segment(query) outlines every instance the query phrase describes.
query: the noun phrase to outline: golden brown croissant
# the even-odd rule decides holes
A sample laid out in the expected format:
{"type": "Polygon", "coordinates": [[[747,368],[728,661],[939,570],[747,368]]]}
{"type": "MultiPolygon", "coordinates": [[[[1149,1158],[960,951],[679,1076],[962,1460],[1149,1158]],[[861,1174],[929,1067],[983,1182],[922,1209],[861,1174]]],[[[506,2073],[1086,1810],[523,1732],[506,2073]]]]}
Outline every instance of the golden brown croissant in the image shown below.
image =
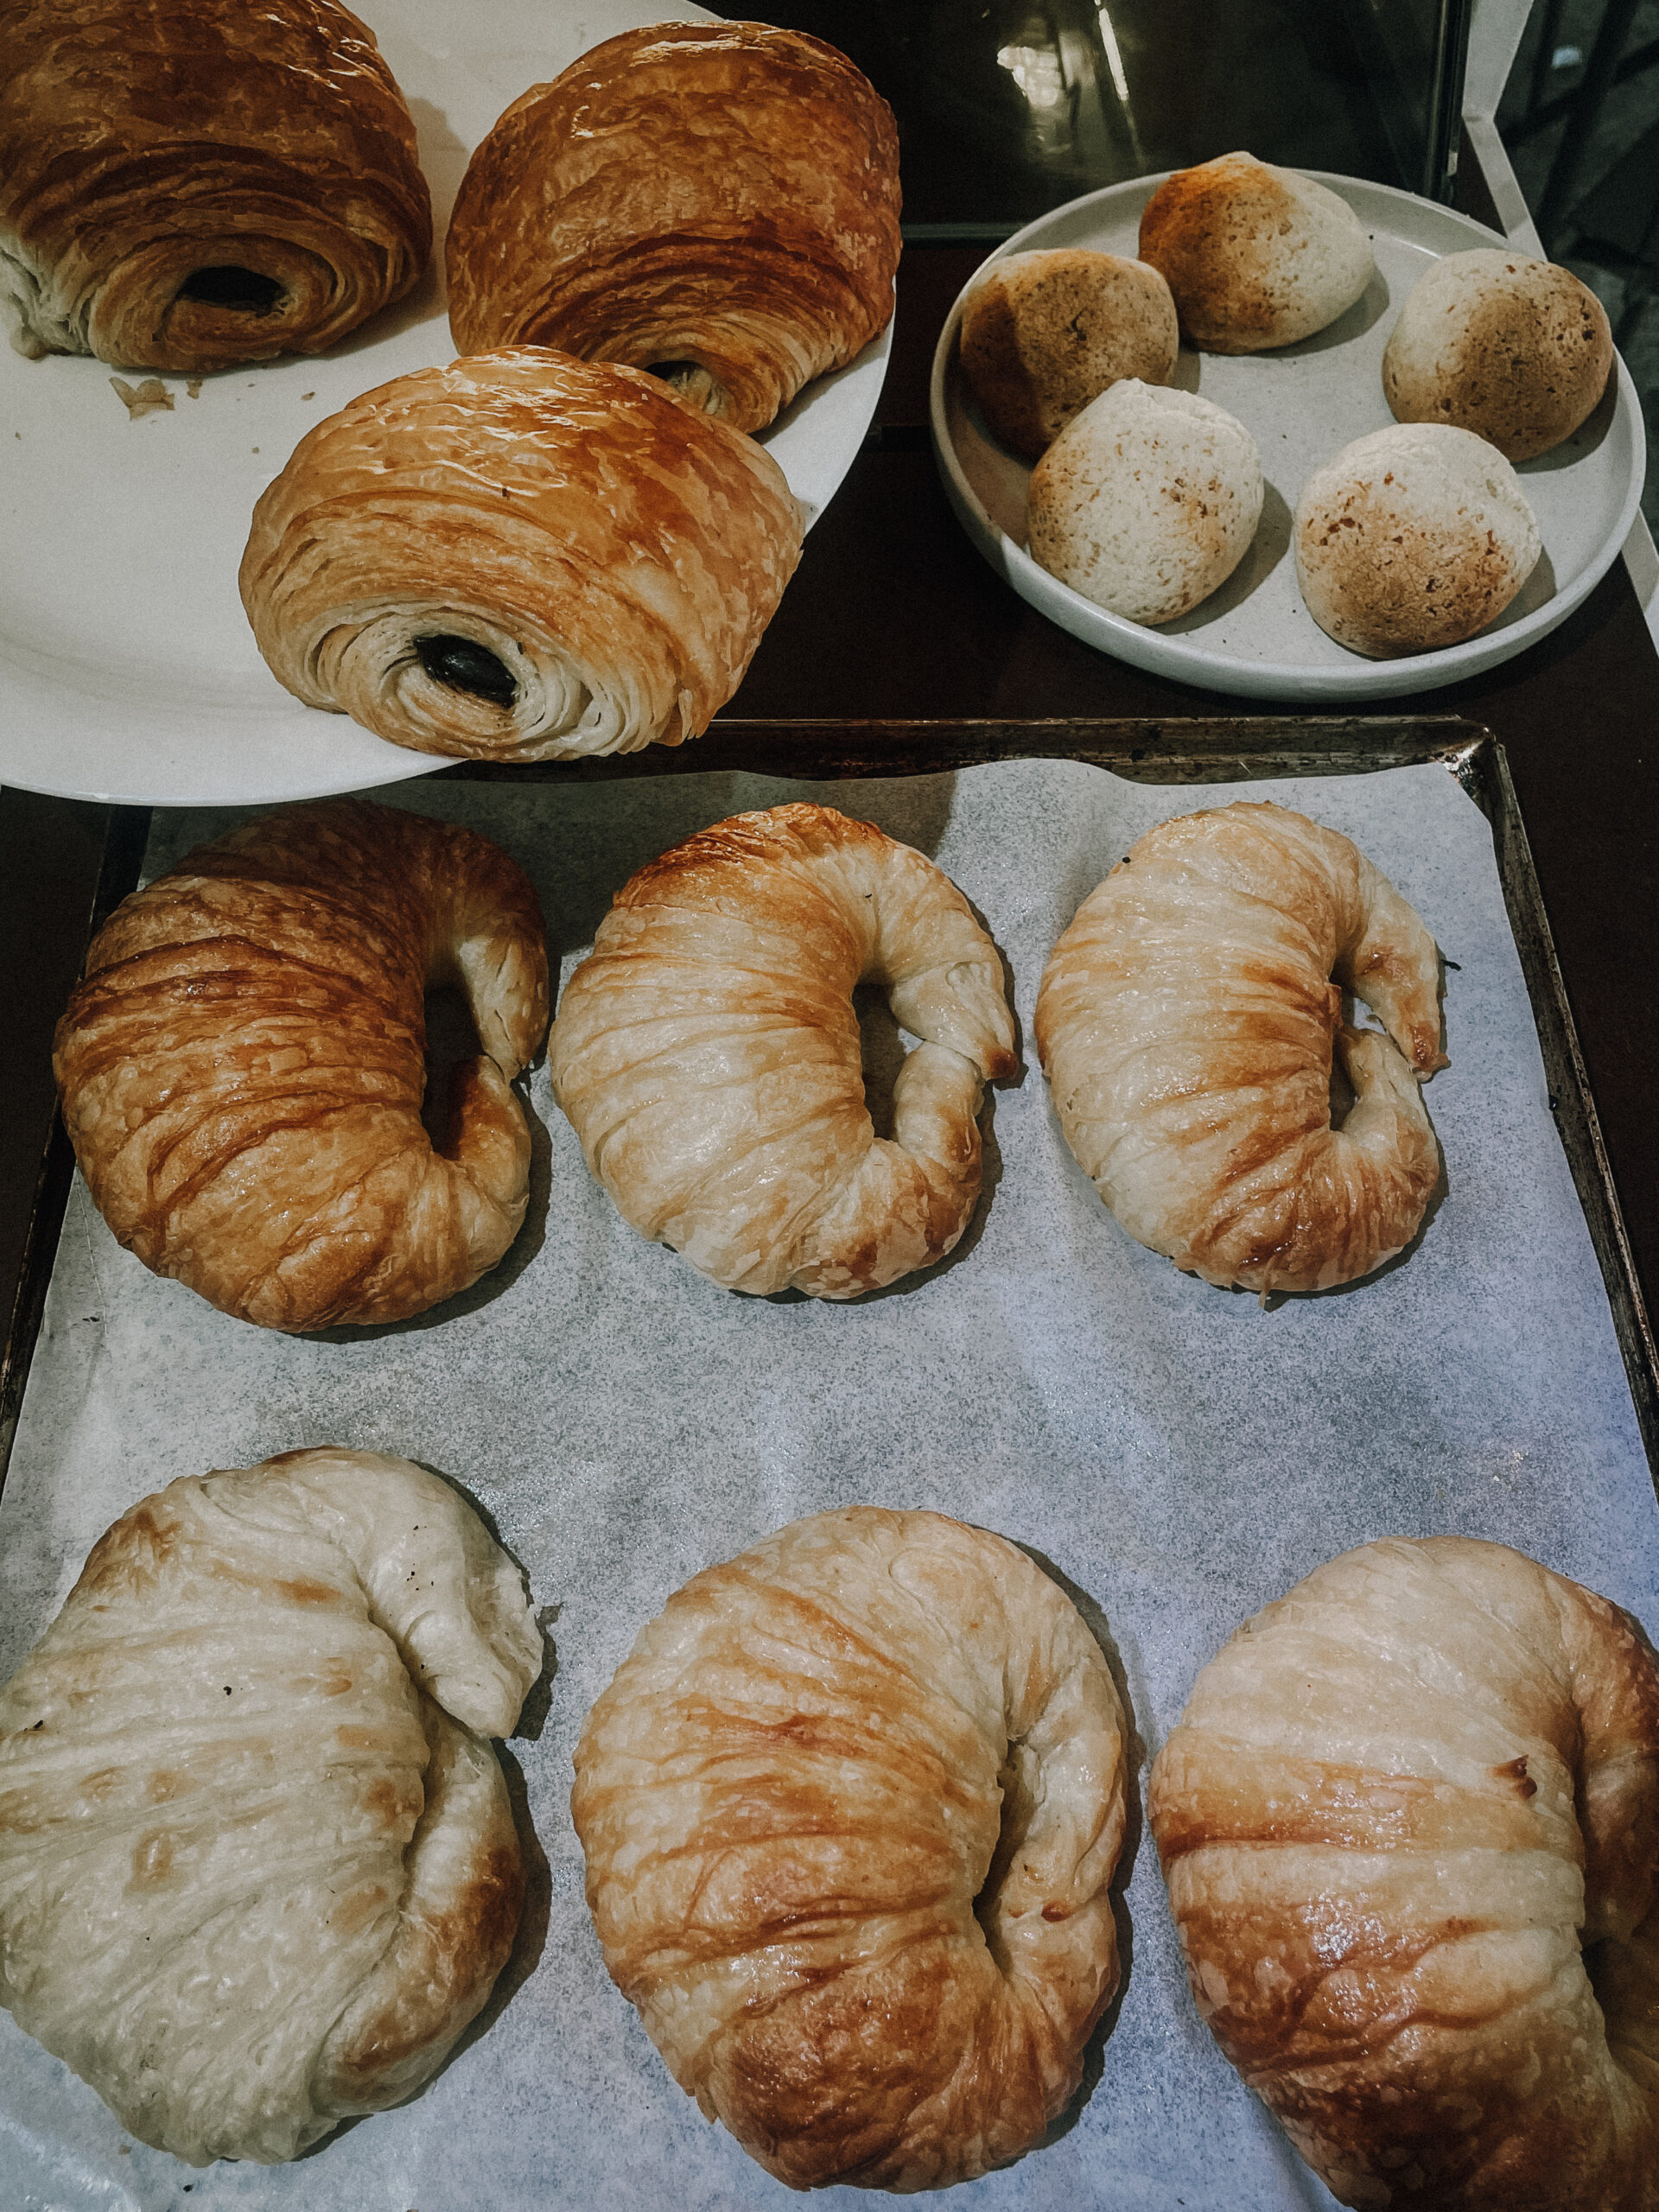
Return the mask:
{"type": "Polygon", "coordinates": [[[0,28],[0,296],[17,322],[14,343],[25,353],[89,353],[111,364],[199,372],[286,353],[318,353],[414,285],[431,252],[431,214],[409,109],[366,25],[329,0],[3,0],[0,28]]]}
{"type": "Polygon", "coordinates": [[[925,855],[830,809],[797,803],[719,823],[646,866],[622,890],[561,1000],[550,1054],[555,1096],[577,1131],[590,1167],[630,1224],[727,1287],[763,1294],[791,1287],[825,1298],[849,1298],[939,1259],[966,1229],[980,1190],[981,1147],[976,1119],[984,1082],[1018,1065],[998,955],[959,892],[925,855]],[[876,1140],[865,1098],[853,986],[864,978],[885,984],[895,1019],[923,1040],[906,1060],[893,1093],[893,1138],[876,1140]]]}
{"type": "Polygon", "coordinates": [[[632,751],[697,735],[736,689],[799,557],[804,518],[779,467],[760,447],[687,406],[640,372],[524,346],[416,372],[362,396],[310,432],[257,505],[240,574],[241,595],[260,649],[279,681],[308,705],[342,711],[386,740],[422,751],[518,760],[632,751]]]}
{"type": "Polygon", "coordinates": [[[1068,1144],[1128,1233],[1211,1282],[1267,1292],[1320,1289],[1366,1274],[1407,1244],[1418,1230],[1438,1179],[1439,1154],[1418,1086],[1440,1065],[1437,949],[1414,911],[1346,837],[1274,804],[1243,803],[1166,823],[1148,832],[1081,906],[1049,958],[1035,1008],[1035,1036],[1068,1144]],[[1386,1022],[1389,1035],[1341,1024],[1341,986],[1351,989],[1386,1022]],[[1358,1103],[1333,1130],[1330,1092],[1333,1046],[1358,1103]]]}
{"type": "Polygon", "coordinates": [[[463,353],[527,341],[654,371],[743,432],[764,429],[811,378],[849,364],[889,321],[899,246],[898,141],[891,111],[859,71],[832,47],[802,33],[749,22],[665,22],[626,32],[593,48],[552,83],[533,87],[505,111],[473,156],[457,200],[446,244],[451,327],[463,353]]]}
{"type": "Polygon", "coordinates": [[[1069,1599],[1011,1543],[940,1516],[858,1507],[796,1522],[672,1596],[588,1715],[576,1752],[572,1812],[587,1858],[587,1892],[607,1964],[680,2084],[772,2174],[799,2190],[837,2182],[912,2191],[971,2178],[1028,2150],[1077,2092],[1085,2039],[1117,1986],[1116,1929],[1107,1891],[1123,1836],[1123,1716],[1106,1663],[1069,1599]]]}
{"type": "Polygon", "coordinates": [[[93,941],[83,980],[58,1026],[54,1058],[66,1123],[93,1199],[119,1240],[157,1273],[178,1278],[226,1313],[288,1332],[403,1319],[447,1299],[495,1265],[516,1236],[528,1204],[529,1135],[511,1080],[536,1048],[549,1020],[546,952],[540,912],[530,882],[506,855],[465,829],[361,802],[343,801],[264,815],[204,847],[117,909],[93,941]],[[457,982],[467,995],[484,1053],[454,1070],[446,1139],[435,1148],[423,1122],[425,988],[457,982]]]}
{"type": "Polygon", "coordinates": [[[1440,2212],[1652,2212],[1659,2203],[1659,1662],[1642,1632],[1610,1603],[1504,1547],[1457,1537],[1371,1543],[1324,1567],[1248,1624],[1204,1670],[1151,1775],[1149,1807],[1196,2003],[1226,2052],[1336,2195],[1351,2206],[1440,2212]]]}
{"type": "Polygon", "coordinates": [[[409,1461],[319,1449],[174,1484],[136,1506],[100,1538],[58,1617],[0,1694],[0,1998],[23,2027],[100,2092],[133,2134],[199,2166],[218,2158],[289,2159],[347,2116],[397,2103],[429,2079],[485,2000],[512,1946],[524,1891],[519,1847],[501,1771],[485,1737],[509,1732],[542,1662],[542,1643],[517,1569],[455,1491],[409,1461]]]}

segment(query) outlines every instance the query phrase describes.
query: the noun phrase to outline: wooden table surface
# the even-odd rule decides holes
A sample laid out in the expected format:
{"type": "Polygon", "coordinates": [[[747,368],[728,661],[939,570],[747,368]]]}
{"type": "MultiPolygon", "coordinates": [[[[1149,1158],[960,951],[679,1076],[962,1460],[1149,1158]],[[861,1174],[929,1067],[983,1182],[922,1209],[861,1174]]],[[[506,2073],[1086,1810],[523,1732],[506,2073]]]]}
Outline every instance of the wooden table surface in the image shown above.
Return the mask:
{"type": "MultiPolygon", "coordinates": [[[[1236,702],[1173,684],[1098,655],[1046,621],[993,574],[955,523],[938,485],[926,433],[927,370],[949,303],[985,249],[918,245],[901,264],[893,359],[874,430],[831,505],[811,531],[800,569],[728,714],[747,718],[1168,717],[1297,713],[1295,702],[1236,702]]],[[[1621,563],[1580,611],[1551,637],[1502,668],[1450,690],[1388,702],[1389,713],[1459,713],[1486,724],[1507,749],[1649,1311],[1659,1295],[1659,1170],[1653,1138],[1653,1102],[1659,1094],[1659,1027],[1649,1008],[1659,933],[1656,721],[1659,716],[1659,661],[1621,563]]],[[[0,1310],[11,1313],[54,1109],[49,1061],[51,1028],[79,970],[111,815],[107,808],[8,791],[0,796],[0,1010],[13,1058],[0,1125],[0,1310]]],[[[695,746],[676,765],[696,766],[695,746]]]]}

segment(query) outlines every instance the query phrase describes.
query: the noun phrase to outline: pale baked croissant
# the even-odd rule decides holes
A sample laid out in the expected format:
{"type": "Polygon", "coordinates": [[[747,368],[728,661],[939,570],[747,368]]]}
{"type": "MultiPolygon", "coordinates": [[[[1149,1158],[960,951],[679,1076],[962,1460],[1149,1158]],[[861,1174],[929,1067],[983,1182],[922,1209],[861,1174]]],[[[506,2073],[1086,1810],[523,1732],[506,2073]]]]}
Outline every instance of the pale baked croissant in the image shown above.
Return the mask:
{"type": "Polygon", "coordinates": [[[528,342],[652,370],[744,432],[764,429],[813,378],[850,363],[890,320],[900,239],[897,133],[890,111],[861,73],[835,48],[805,34],[751,22],[664,22],[623,33],[584,54],[554,82],[533,87],[505,112],[473,156],[456,202],[446,243],[451,327],[463,353],[528,342]]]}
{"type": "Polygon", "coordinates": [[[342,1450],[315,1450],[174,1484],[134,1507],[100,1538],[58,1617],[0,1695],[0,1997],[22,2027],[95,2088],[137,2137],[200,2166],[220,2157],[271,2163],[292,2158],[349,2114],[388,2107],[425,2083],[484,2002],[513,1944],[524,1890],[520,1853],[505,1783],[486,1736],[509,1732],[542,1663],[542,1641],[516,1568],[454,1491],[410,1462],[342,1450]]]}
{"type": "Polygon", "coordinates": [[[1107,1204],[1134,1237],[1213,1283],[1268,1292],[1320,1289],[1369,1274],[1416,1234],[1438,1179],[1440,1158],[1418,1086],[1440,1065],[1437,949],[1415,912],[1346,837],[1273,804],[1243,803],[1165,823],[1149,831],[1079,908],[1047,962],[1035,1010],[1035,1036],[1068,1144],[1107,1204]],[[1388,1035],[1341,1024],[1341,986],[1351,989],[1387,1023],[1388,1035]],[[1357,1102],[1333,1130],[1330,1090],[1333,1047],[1357,1102]]]}
{"type": "Polygon", "coordinates": [[[1125,1823],[1124,1717],[1102,1654],[1062,1591],[1006,1540],[934,1514],[857,1507],[798,1522],[677,1592],[590,1712],[576,1751],[572,1813],[587,1858],[587,1893],[608,1967],[681,2085],[776,2177],[800,2190],[836,2182],[908,2191],[969,2179],[1028,2150],[1077,2089],[1084,2042],[1117,1986],[1116,1932],[1108,1895],[1125,1823]]]}
{"type": "Polygon", "coordinates": [[[238,581],[260,651],[280,681],[308,705],[344,712],[385,739],[420,751],[520,760],[626,752],[697,735],[736,689],[799,557],[804,518],[779,467],[761,448],[684,404],[643,373],[523,346],[415,372],[361,396],[310,431],[257,505],[238,581]]]}
{"type": "Polygon", "coordinates": [[[1504,1547],[1465,1538],[1371,1543],[1324,1567],[1247,1624],[1204,1670],[1151,1775],[1149,1807],[1196,2004],[1224,2049],[1335,2194],[1351,2206],[1440,2212],[1652,2212],[1659,2203],[1659,1662],[1640,1630],[1608,1602],[1504,1547]]]}
{"type": "Polygon", "coordinates": [[[503,852],[466,829],[362,802],[340,801],[267,814],[204,847],[118,907],[92,943],[86,971],[56,1030],[54,1063],[67,1126],[93,1199],[119,1240],[156,1273],[176,1277],[228,1313],[289,1332],[406,1318],[463,1289],[500,1260],[522,1224],[528,1199],[529,1134],[510,1081],[537,1046],[549,1019],[546,951],[540,912],[529,880],[503,852]],[[455,1068],[443,1141],[435,1147],[423,1122],[425,987],[457,982],[466,994],[484,1052],[455,1068]]]}
{"type": "Polygon", "coordinates": [[[620,892],[560,1001],[550,1054],[555,1096],[577,1132],[589,1166],[632,1227],[673,1247],[698,1271],[730,1288],[763,1294],[792,1287],[822,1298],[849,1298],[941,1258],[965,1230],[981,1188],[981,1146],[976,1119],[985,1079],[1014,1072],[1014,1034],[997,952],[957,889],[926,856],[828,808],[798,803],[718,823],[642,868],[620,892]],[[893,1092],[893,1138],[877,1140],[866,1104],[853,988],[861,978],[885,984],[895,1019],[923,1040],[906,1058],[893,1092]]]}
{"type": "Polygon", "coordinates": [[[415,284],[431,252],[431,212],[408,107],[366,25],[330,0],[2,0],[0,18],[0,296],[16,324],[13,343],[24,353],[89,353],[109,363],[189,372],[327,347],[415,284]]]}

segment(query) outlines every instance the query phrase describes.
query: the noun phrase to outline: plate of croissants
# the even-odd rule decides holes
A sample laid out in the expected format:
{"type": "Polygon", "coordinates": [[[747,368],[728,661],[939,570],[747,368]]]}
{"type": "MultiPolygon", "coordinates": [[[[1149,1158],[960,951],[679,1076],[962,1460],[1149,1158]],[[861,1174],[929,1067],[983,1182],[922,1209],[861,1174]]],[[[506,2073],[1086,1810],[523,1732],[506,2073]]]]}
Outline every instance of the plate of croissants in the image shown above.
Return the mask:
{"type": "Polygon", "coordinates": [[[1283,169],[1240,152],[1088,194],[1029,224],[977,270],[949,316],[935,356],[931,404],[934,445],[948,498],[978,550],[1028,603],[1086,644],[1172,680],[1250,698],[1354,702],[1434,690],[1510,658],[1566,620],[1618,556],[1637,509],[1646,454],[1639,405],[1599,301],[1571,271],[1525,253],[1465,215],[1377,182],[1283,169]]]}
{"type": "Polygon", "coordinates": [[[884,378],[899,243],[898,144],[891,112],[857,69],[823,41],[655,0],[590,3],[371,0],[372,22],[327,0],[174,0],[137,11],[116,0],[29,0],[8,16],[11,55],[0,99],[0,388],[9,435],[0,442],[0,780],[44,791],[132,803],[244,803],[316,796],[420,775],[451,758],[568,759],[694,738],[735,690],[820,512],[860,447],[884,378]]]}

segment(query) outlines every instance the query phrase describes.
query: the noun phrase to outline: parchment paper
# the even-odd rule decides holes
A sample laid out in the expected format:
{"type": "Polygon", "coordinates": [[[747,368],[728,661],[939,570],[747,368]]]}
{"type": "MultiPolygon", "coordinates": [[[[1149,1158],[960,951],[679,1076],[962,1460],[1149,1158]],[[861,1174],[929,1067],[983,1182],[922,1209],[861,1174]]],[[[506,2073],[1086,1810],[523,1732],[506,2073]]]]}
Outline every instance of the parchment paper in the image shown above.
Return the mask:
{"type": "MultiPolygon", "coordinates": [[[[807,786],[714,774],[602,785],[404,785],[385,797],[485,830],[531,869],[567,974],[614,891],[646,857],[730,811],[811,795],[932,852],[980,909],[1011,967],[1029,1065],[987,1107],[987,1194],[958,1253],[940,1268],[852,1306],[728,1294],[626,1228],[588,1174],[539,1066],[527,1085],[538,1133],[530,1223],[498,1273],[438,1313],[394,1328],[295,1340],[230,1320],[122,1253],[76,1184],[0,1516],[0,1675],[14,1668],[61,1600],[92,1541],[121,1510],[175,1477],[325,1441],[409,1455],[456,1479],[488,1510],[551,1617],[557,1672],[506,1760],[531,1849],[532,1891],[519,1947],[479,2031],[411,2104],[346,2128],[294,2166],[188,2168],[130,2140],[96,2096],[0,2015],[0,2207],[130,2212],[244,2207],[299,2212],[518,2212],[518,2208],[780,2207],[789,2197],[677,2089],[601,1966],[568,1807],[571,1751],[586,1713],[644,1623],[690,1574],[798,1516],[855,1501],[938,1509],[1009,1535],[1057,1567],[1116,1645],[1139,1735],[1135,1796],[1201,1665],[1243,1618],[1335,1553],[1378,1535],[1456,1532],[1508,1541],[1659,1624],[1659,1520],[1601,1281],[1548,1109],[1535,1033],[1483,817],[1443,767],[1194,791],[1128,785],[1081,764],[1020,762],[921,779],[807,786]],[[1363,1285],[1262,1306],[1185,1276],[1122,1232],[1069,1156],[1028,1040],[1043,959],[1078,901],[1153,820],[1236,797],[1280,798],[1353,836],[1424,915],[1447,958],[1448,1067],[1427,1090],[1448,1186],[1416,1246],[1363,1285]]],[[[1327,2206],[1331,2202],[1217,2051],[1187,1997],[1153,1846],[1135,1814],[1125,1914],[1127,1989],[1074,2107],[1051,2145],[951,2199],[982,2212],[1327,2206]]],[[[157,816],[147,866],[153,873],[237,817],[206,812],[157,816]]]]}

